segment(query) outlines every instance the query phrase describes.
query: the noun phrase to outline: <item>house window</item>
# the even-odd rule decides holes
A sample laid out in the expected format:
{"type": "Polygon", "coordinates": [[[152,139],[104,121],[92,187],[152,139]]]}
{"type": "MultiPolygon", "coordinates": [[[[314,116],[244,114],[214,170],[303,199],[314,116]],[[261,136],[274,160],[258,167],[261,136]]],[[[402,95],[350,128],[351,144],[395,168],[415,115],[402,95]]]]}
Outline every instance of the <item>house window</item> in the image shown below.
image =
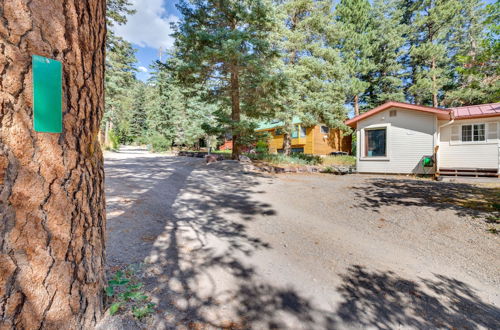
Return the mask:
{"type": "Polygon", "coordinates": [[[304,148],[302,147],[300,148],[291,148],[291,152],[294,153],[304,153],[304,148]]]}
{"type": "Polygon", "coordinates": [[[462,125],[462,142],[470,142],[474,141],[476,142],[485,141],[485,124],[473,124],[469,125],[462,125]]]}
{"type": "Polygon", "coordinates": [[[284,134],[283,133],[282,129],[279,128],[275,130],[275,136],[279,136],[284,134]]]}
{"type": "Polygon", "coordinates": [[[292,138],[299,138],[299,135],[302,139],[302,137],[306,137],[306,128],[298,125],[295,125],[291,135],[292,138]]]}
{"type": "Polygon", "coordinates": [[[329,127],[322,125],[320,128],[321,134],[328,134],[329,132],[329,127]]]}
{"type": "Polygon", "coordinates": [[[387,132],[387,128],[379,128],[375,129],[365,129],[365,157],[385,157],[386,155],[387,132]]]}
{"type": "Polygon", "coordinates": [[[307,134],[306,129],[305,127],[300,126],[300,137],[306,137],[307,134]]]}

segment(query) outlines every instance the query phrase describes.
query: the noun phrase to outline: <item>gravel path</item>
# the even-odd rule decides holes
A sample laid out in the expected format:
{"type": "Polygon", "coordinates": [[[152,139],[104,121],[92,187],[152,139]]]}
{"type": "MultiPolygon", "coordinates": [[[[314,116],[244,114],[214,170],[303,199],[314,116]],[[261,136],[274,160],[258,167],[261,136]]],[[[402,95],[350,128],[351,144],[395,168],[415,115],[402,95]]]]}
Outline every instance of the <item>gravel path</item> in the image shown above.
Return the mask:
{"type": "MultiPolygon", "coordinates": [[[[147,321],[146,328],[165,329],[245,328],[260,329],[274,328],[317,329],[371,328],[375,329],[414,328],[498,328],[500,317],[500,262],[499,235],[489,234],[481,213],[457,205],[458,196],[474,189],[468,184],[433,182],[399,177],[314,174],[272,176],[246,172],[240,164],[228,161],[205,165],[201,159],[155,155],[131,148],[106,155],[106,183],[108,222],[107,264],[111,269],[134,263],[142,263],[147,290],[159,307],[157,313],[147,321]]],[[[488,197],[493,188],[488,187],[481,190],[488,197]]]]}

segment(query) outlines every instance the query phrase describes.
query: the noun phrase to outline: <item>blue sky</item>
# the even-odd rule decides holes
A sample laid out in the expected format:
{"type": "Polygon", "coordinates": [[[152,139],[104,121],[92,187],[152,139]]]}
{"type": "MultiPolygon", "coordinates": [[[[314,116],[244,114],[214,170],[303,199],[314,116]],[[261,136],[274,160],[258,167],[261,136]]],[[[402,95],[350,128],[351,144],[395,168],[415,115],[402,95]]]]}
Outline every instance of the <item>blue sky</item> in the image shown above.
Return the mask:
{"type": "Polygon", "coordinates": [[[117,34],[133,44],[136,49],[136,56],[138,60],[138,67],[139,71],[137,77],[142,80],[146,80],[149,76],[150,64],[154,61],[158,59],[158,51],[160,47],[164,50],[169,49],[173,43],[173,39],[169,36],[172,32],[170,27],[170,23],[178,21],[180,15],[175,6],[177,0],[130,0],[137,13],[128,17],[128,21],[125,25],[117,26],[113,28],[117,34]]]}

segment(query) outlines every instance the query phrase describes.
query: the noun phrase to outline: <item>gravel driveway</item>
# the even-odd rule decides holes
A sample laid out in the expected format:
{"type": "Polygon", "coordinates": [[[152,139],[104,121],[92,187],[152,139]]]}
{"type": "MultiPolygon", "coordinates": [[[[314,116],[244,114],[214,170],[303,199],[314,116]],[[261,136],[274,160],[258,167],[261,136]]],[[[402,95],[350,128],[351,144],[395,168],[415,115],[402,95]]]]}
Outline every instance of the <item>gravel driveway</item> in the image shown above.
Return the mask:
{"type": "Polygon", "coordinates": [[[483,194],[485,201],[499,192],[492,187],[476,188],[472,185],[425,181],[402,177],[316,174],[296,174],[275,176],[246,172],[240,164],[228,161],[205,165],[202,159],[155,155],[139,150],[128,148],[106,156],[106,183],[108,222],[107,258],[110,269],[141,262],[148,295],[157,303],[157,313],[148,320],[145,327],[159,329],[181,328],[203,329],[207,328],[262,329],[274,328],[317,329],[371,328],[375,329],[414,328],[498,328],[500,317],[500,236],[486,232],[487,225],[481,212],[464,206],[470,192],[483,194]]]}

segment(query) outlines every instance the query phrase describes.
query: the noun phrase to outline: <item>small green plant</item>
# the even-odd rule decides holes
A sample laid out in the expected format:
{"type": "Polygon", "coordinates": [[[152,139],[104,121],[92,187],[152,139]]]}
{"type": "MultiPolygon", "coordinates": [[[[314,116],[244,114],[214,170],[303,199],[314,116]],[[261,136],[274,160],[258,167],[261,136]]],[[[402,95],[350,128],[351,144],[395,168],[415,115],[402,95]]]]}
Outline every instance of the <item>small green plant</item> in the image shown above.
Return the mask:
{"type": "Polygon", "coordinates": [[[108,282],[105,292],[111,303],[109,310],[110,315],[114,315],[121,311],[130,311],[134,317],[141,319],[152,314],[154,311],[155,304],[150,302],[149,298],[142,289],[144,285],[143,283],[139,281],[136,275],[137,267],[130,266],[125,270],[116,271],[112,277],[108,282]]]}

